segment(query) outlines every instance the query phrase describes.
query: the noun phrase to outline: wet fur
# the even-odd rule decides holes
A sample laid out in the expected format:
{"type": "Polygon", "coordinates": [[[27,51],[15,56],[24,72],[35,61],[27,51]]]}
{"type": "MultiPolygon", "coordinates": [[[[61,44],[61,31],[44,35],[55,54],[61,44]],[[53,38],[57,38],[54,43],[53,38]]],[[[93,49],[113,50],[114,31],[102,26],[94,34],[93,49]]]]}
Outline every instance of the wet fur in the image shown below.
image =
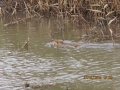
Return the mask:
{"type": "Polygon", "coordinates": [[[57,46],[68,45],[76,47],[80,46],[80,44],[68,43],[67,43],[62,40],[54,40],[53,42],[55,46],[57,46]]]}

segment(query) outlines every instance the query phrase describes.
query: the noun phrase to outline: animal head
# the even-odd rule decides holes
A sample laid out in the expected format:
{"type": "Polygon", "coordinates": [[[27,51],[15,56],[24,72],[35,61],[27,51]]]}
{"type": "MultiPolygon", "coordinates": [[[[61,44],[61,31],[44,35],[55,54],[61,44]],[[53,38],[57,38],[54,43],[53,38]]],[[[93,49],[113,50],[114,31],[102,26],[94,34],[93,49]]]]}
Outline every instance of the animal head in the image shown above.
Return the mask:
{"type": "Polygon", "coordinates": [[[54,45],[62,45],[64,43],[63,40],[54,40],[54,45]]]}

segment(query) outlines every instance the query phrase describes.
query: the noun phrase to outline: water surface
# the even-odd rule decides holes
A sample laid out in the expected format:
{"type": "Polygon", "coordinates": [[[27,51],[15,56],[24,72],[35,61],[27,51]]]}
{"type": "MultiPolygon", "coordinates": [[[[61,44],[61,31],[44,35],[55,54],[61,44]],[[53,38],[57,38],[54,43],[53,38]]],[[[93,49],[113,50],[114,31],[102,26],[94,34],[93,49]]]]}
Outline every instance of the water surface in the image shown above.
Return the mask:
{"type": "Polygon", "coordinates": [[[118,42],[113,46],[112,42],[110,41],[103,42],[99,43],[83,43],[77,38],[80,35],[79,30],[75,31],[72,27],[68,27],[72,30],[68,31],[61,25],[61,26],[55,24],[59,22],[58,21],[51,19],[53,20],[44,19],[36,20],[38,19],[34,19],[28,21],[13,25],[8,26],[4,26],[5,22],[1,20],[0,31],[0,90],[25,90],[25,83],[29,83],[31,85],[29,89],[32,90],[39,90],[42,88],[46,90],[101,90],[120,90],[120,43],[118,42]],[[51,40],[49,35],[51,31],[57,32],[61,30],[61,27],[64,31],[64,33],[60,34],[56,34],[55,38],[63,39],[63,38],[69,42],[75,42],[82,43],[80,47],[76,48],[72,47],[69,47],[57,48],[51,45],[51,40]],[[86,75],[91,76],[100,76],[103,78],[101,79],[84,79],[85,74],[86,75]],[[22,48],[25,43],[29,38],[28,46],[28,50],[22,48]],[[104,79],[104,76],[111,76],[114,78],[110,79],[104,79]]]}

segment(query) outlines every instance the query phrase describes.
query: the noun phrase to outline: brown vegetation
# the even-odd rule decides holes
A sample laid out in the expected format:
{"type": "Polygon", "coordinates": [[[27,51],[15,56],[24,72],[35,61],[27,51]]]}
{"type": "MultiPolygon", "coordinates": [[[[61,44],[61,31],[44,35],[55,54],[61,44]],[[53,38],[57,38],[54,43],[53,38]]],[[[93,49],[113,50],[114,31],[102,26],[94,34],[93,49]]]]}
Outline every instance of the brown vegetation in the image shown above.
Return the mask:
{"type": "Polygon", "coordinates": [[[8,14],[13,16],[21,12],[21,13],[26,15],[26,17],[37,16],[42,16],[51,17],[53,16],[59,18],[57,19],[66,20],[70,20],[72,21],[74,25],[79,25],[81,29],[82,28],[85,29],[87,34],[93,34],[94,32],[94,35],[107,39],[110,38],[112,39],[117,37],[120,36],[116,34],[120,33],[119,26],[120,28],[119,22],[120,24],[120,1],[118,0],[1,0],[0,2],[0,6],[2,10],[2,14],[4,15],[8,14]],[[93,25],[93,24],[98,27],[99,27],[99,30],[90,29],[93,25]],[[114,25],[113,23],[114,21],[114,25]]]}

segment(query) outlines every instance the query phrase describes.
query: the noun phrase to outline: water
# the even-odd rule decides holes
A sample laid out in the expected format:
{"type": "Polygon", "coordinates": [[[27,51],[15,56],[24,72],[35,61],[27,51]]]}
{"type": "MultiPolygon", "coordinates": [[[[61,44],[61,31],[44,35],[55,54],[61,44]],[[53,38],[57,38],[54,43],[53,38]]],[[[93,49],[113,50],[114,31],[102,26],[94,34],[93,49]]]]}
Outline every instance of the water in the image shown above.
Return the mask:
{"type": "Polygon", "coordinates": [[[62,26],[56,25],[57,21],[55,20],[50,20],[44,19],[38,20],[32,19],[34,20],[29,20],[25,22],[22,22],[18,24],[8,26],[4,26],[4,21],[1,20],[0,31],[0,90],[55,90],[120,90],[120,43],[118,42],[113,46],[112,42],[111,41],[99,43],[83,43],[79,41],[78,36],[80,36],[80,33],[71,29],[71,31],[65,31],[64,34],[55,34],[56,38],[63,38],[68,42],[74,42],[78,41],[78,43],[81,43],[81,46],[76,48],[72,47],[65,47],[57,48],[51,45],[51,40],[49,35],[51,31],[57,32],[61,29],[58,28],[63,28],[62,26]],[[30,48],[27,50],[23,48],[22,48],[25,43],[29,38],[28,47],[30,48]],[[100,79],[94,79],[90,78],[90,76],[94,77],[95,76],[99,76],[102,78],[100,79]],[[25,83],[29,83],[31,87],[25,87],[25,83]],[[89,79],[85,79],[85,75],[87,75],[89,79]],[[106,75],[109,79],[104,79],[106,75]]]}

